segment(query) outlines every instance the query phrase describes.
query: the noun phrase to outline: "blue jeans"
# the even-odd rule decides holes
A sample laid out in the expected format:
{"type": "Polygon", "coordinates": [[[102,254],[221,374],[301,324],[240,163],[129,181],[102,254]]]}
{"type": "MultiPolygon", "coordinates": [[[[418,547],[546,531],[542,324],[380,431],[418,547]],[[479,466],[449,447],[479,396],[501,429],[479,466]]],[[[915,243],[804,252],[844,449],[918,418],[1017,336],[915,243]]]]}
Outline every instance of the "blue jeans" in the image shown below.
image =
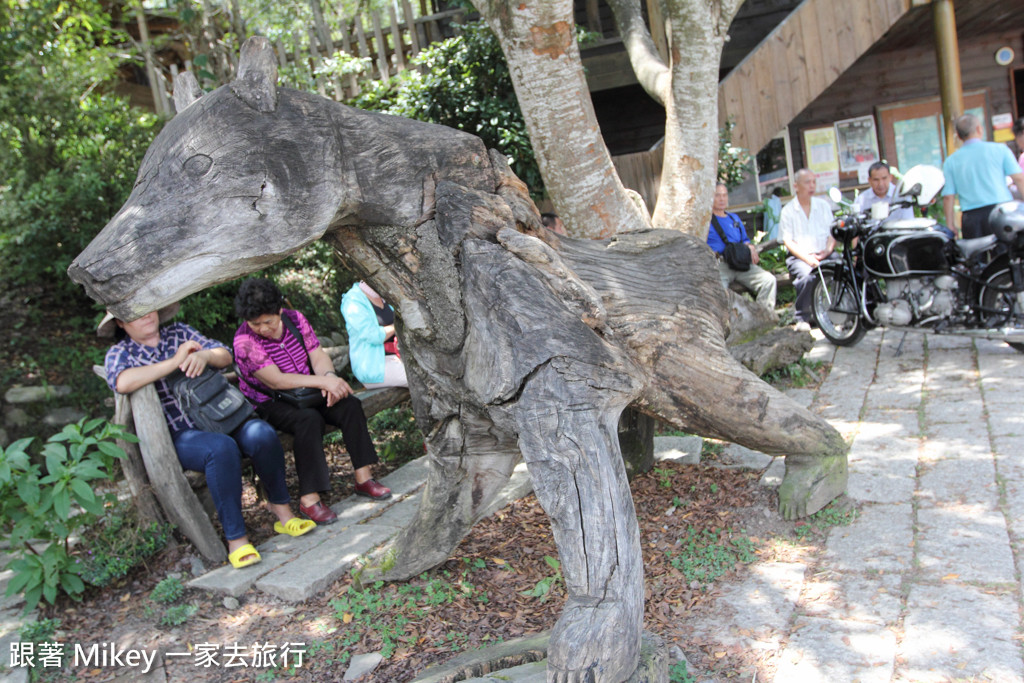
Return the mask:
{"type": "Polygon", "coordinates": [[[188,428],[172,436],[172,440],[180,462],[185,469],[203,472],[227,540],[231,541],[245,536],[246,532],[241,509],[241,457],[249,457],[271,503],[286,504],[290,501],[285,476],[283,450],[275,430],[265,421],[253,419],[243,424],[232,436],[188,428]]]}

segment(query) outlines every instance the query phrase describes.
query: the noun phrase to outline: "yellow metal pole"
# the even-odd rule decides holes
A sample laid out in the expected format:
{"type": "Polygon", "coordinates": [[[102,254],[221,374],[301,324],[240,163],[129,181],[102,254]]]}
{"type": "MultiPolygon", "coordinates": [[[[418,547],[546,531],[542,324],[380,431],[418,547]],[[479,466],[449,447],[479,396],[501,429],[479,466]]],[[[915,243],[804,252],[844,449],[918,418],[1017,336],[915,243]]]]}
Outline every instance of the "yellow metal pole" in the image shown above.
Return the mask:
{"type": "Polygon", "coordinates": [[[956,147],[955,121],[964,111],[964,105],[957,34],[953,0],[934,0],[932,3],[938,73],[946,142],[946,155],[952,153],[956,147]]]}

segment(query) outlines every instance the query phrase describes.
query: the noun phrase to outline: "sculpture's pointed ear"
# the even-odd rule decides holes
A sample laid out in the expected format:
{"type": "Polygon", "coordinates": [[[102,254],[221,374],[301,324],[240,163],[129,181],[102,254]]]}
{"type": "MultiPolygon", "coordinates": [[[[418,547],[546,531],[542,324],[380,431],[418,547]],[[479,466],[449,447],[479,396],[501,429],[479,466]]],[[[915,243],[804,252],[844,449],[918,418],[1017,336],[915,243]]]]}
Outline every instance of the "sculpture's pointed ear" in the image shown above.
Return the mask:
{"type": "Polygon", "coordinates": [[[277,107],[277,93],[276,86],[278,75],[276,60],[270,43],[264,36],[254,36],[246,40],[241,49],[238,74],[231,86],[233,93],[253,108],[261,112],[272,112],[277,107]]]}
{"type": "Polygon", "coordinates": [[[180,113],[197,100],[203,94],[200,86],[195,76],[190,71],[184,71],[175,75],[173,82],[174,89],[173,96],[176,112],[180,113]]]}

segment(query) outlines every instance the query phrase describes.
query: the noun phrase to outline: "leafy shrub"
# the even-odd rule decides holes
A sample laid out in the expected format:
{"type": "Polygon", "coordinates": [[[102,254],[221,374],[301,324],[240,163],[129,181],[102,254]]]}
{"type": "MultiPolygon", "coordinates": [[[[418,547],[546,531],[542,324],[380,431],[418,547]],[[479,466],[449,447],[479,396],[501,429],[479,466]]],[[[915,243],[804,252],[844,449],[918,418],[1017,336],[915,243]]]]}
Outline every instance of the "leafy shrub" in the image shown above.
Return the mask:
{"type": "Polygon", "coordinates": [[[153,589],[150,595],[150,599],[161,604],[170,604],[178,601],[184,594],[184,586],[178,577],[168,576],[159,582],[153,589]]]}
{"type": "Polygon", "coordinates": [[[32,459],[27,450],[34,438],[19,439],[0,451],[0,527],[8,535],[13,559],[6,567],[14,572],[7,589],[8,596],[24,592],[27,613],[43,598],[53,604],[61,591],[76,599],[86,590],[83,581],[73,570],[74,561],[70,553],[70,537],[94,522],[103,514],[105,503],[113,503],[115,495],[96,496],[91,482],[111,479],[111,470],[115,459],[124,457],[124,452],[113,442],[116,438],[135,440],[135,436],[101,419],[87,420],[83,419],[49,438],[40,452],[46,469],[32,459]]]}
{"type": "Polygon", "coordinates": [[[85,582],[98,587],[104,587],[127,575],[133,569],[163,549],[172,535],[172,525],[156,521],[146,524],[141,524],[130,504],[121,504],[107,510],[106,514],[85,534],[78,559],[76,572],[85,582]]]}
{"type": "Polygon", "coordinates": [[[751,563],[756,560],[752,541],[744,536],[736,536],[731,528],[717,531],[706,529],[699,531],[691,527],[686,530],[686,535],[678,540],[680,550],[676,553],[668,552],[670,564],[681,572],[688,581],[707,585],[739,564],[751,563]]]}
{"type": "Polygon", "coordinates": [[[416,425],[411,407],[405,405],[387,409],[378,413],[368,421],[369,430],[378,446],[379,454],[382,460],[396,465],[405,463],[424,455],[422,434],[416,425]]]}

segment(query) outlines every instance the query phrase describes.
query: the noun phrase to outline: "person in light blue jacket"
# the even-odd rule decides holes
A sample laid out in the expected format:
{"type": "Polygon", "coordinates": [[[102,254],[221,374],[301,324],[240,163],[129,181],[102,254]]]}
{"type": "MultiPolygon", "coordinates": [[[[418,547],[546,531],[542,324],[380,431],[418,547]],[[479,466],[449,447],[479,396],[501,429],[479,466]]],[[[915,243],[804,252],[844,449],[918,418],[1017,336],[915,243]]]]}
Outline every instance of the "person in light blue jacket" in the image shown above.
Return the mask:
{"type": "Polygon", "coordinates": [[[405,369],[400,356],[394,324],[395,318],[394,310],[366,282],[358,282],[342,296],[341,311],[345,320],[348,337],[350,362],[355,376],[366,388],[408,386],[405,369]]]}

